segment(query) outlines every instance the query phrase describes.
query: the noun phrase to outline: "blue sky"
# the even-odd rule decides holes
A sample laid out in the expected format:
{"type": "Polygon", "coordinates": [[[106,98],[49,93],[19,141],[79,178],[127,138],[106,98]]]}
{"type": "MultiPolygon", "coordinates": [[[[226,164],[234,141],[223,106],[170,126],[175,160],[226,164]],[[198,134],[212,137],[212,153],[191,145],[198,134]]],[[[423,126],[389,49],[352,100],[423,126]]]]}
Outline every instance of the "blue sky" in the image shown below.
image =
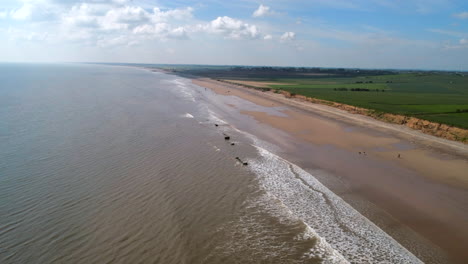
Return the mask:
{"type": "Polygon", "coordinates": [[[468,1],[458,0],[293,0],[260,1],[244,0],[231,1],[211,0],[204,1],[188,0],[163,1],[162,0],[3,0],[0,3],[0,61],[21,62],[52,62],[75,61],[154,63],[260,65],[379,68],[407,68],[468,70],[468,1]]]}

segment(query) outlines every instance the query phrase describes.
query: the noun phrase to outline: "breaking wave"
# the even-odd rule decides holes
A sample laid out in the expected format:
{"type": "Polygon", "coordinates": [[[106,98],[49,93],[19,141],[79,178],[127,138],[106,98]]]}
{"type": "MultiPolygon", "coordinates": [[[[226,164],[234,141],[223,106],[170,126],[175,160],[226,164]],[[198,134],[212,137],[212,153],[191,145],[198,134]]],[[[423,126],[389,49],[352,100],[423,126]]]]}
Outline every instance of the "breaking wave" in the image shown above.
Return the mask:
{"type": "MultiPolygon", "coordinates": [[[[306,171],[261,147],[255,146],[261,158],[249,160],[251,170],[258,175],[261,188],[266,191],[291,211],[291,215],[300,219],[309,226],[308,234],[320,237],[324,244],[328,244],[348,261],[354,263],[422,263],[421,261],[378,227],[354,209],[343,200],[332,192],[306,171]]],[[[312,255],[318,254],[311,250],[312,255]]]]}

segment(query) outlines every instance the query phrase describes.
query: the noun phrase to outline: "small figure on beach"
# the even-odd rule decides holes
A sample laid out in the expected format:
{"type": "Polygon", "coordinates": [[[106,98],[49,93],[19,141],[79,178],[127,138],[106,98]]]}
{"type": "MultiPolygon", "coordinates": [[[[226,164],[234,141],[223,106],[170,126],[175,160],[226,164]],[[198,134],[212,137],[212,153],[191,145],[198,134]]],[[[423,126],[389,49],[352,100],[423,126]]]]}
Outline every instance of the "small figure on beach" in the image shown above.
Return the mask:
{"type": "Polygon", "coordinates": [[[398,158],[401,158],[401,156],[402,155],[398,154],[398,158]]]}

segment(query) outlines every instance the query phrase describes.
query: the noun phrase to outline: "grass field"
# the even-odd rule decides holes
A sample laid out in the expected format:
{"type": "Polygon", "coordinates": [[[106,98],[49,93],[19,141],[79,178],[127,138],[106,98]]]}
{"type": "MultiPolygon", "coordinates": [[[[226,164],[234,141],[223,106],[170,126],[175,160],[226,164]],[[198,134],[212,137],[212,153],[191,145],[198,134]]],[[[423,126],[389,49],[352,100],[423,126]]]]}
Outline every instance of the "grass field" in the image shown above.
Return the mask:
{"type": "Polygon", "coordinates": [[[451,73],[406,73],[400,74],[354,77],[350,78],[328,77],[311,78],[313,77],[279,79],[267,78],[263,81],[273,81],[277,83],[286,83],[282,85],[269,85],[274,89],[279,89],[293,93],[326,100],[338,102],[383,112],[406,115],[468,129],[468,113],[463,111],[468,111],[468,76],[451,73]],[[369,89],[369,91],[351,91],[357,88],[369,89]]]}

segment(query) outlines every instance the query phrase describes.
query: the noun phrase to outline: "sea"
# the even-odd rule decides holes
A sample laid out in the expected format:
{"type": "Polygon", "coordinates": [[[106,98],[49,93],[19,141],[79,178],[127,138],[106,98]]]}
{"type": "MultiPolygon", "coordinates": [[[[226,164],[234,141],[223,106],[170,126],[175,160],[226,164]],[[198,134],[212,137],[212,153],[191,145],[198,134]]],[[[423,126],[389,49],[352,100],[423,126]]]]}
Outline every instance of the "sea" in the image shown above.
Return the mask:
{"type": "MultiPolygon", "coordinates": [[[[278,146],[260,139],[253,133],[248,133],[230,122],[234,117],[241,124],[242,115],[232,116],[233,108],[227,102],[243,99],[218,95],[208,89],[194,85],[190,79],[135,67],[85,64],[41,64],[1,63],[0,68],[0,263],[309,263],[421,263],[419,259],[323,185],[310,173],[280,156],[278,146]]],[[[262,107],[243,102],[247,108],[257,109],[262,107]]]]}

